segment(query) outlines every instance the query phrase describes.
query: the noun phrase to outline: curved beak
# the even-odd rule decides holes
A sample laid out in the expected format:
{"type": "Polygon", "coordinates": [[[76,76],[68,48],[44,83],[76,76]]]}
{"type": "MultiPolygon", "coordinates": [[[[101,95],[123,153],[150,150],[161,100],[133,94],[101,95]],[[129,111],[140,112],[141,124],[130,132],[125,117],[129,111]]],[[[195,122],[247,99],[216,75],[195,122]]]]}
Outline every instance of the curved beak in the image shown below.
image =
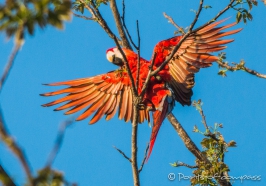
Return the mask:
{"type": "Polygon", "coordinates": [[[113,62],[114,60],[115,55],[108,55],[107,58],[109,62],[113,62]]]}

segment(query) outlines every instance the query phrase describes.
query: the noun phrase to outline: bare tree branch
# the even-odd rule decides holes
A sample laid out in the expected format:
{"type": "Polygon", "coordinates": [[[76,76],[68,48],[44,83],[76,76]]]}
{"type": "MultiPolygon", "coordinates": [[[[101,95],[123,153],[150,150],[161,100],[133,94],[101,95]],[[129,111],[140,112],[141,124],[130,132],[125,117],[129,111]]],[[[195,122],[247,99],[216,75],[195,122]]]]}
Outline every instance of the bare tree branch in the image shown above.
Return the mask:
{"type": "Polygon", "coordinates": [[[256,71],[248,68],[243,65],[236,64],[235,66],[231,66],[226,63],[222,61],[218,61],[220,60],[216,61],[218,64],[220,66],[229,70],[230,71],[235,71],[242,70],[252,75],[254,75],[260,78],[266,78],[266,75],[264,74],[259,73],[256,71]]]}
{"type": "Polygon", "coordinates": [[[202,107],[202,103],[201,100],[197,100],[199,101],[193,101],[192,105],[197,108],[195,109],[198,110],[202,118],[202,122],[206,130],[209,131],[209,128],[207,124],[205,115],[204,115],[202,107]]]}
{"type": "Polygon", "coordinates": [[[202,122],[207,132],[208,133],[203,134],[206,136],[208,136],[217,141],[219,141],[215,135],[216,134],[214,134],[210,131],[206,121],[206,118],[203,112],[203,109],[201,108],[200,107],[199,112],[202,118],[202,122]]]}
{"type": "Polygon", "coordinates": [[[124,0],[122,2],[123,9],[122,10],[122,16],[121,17],[123,26],[127,34],[127,36],[128,36],[131,43],[134,47],[136,50],[138,48],[136,44],[134,43],[130,34],[125,23],[125,4],[124,0]]]}
{"type": "Polygon", "coordinates": [[[123,151],[119,149],[115,146],[112,147],[115,148],[119,153],[123,155],[123,157],[127,159],[131,164],[132,162],[132,161],[123,151]]]}
{"type": "Polygon", "coordinates": [[[72,11],[72,14],[77,17],[87,20],[96,20],[94,18],[81,15],[77,14],[72,11]]]}
{"type": "Polygon", "coordinates": [[[152,78],[152,73],[154,64],[156,57],[157,54],[155,53],[153,53],[151,61],[152,61],[150,66],[149,67],[149,71],[146,79],[141,91],[140,96],[143,97],[145,93],[148,86],[148,84],[150,80],[151,76],[152,78]]]}
{"type": "Polygon", "coordinates": [[[195,166],[189,165],[185,163],[178,161],[177,163],[176,161],[175,167],[182,166],[183,166],[187,167],[191,169],[198,168],[198,167],[196,164],[195,166]]]}
{"type": "Polygon", "coordinates": [[[7,173],[4,169],[0,163],[0,180],[2,180],[3,185],[6,186],[16,186],[16,184],[14,183],[12,179],[7,173]]]}
{"type": "Polygon", "coordinates": [[[136,97],[137,97],[138,93],[138,92],[136,88],[134,79],[131,71],[129,65],[128,61],[124,52],[123,51],[116,38],[114,38],[114,42],[115,42],[118,49],[122,55],[125,65],[126,69],[130,79],[130,81],[132,85],[131,89],[132,89],[133,96],[136,97]]]}
{"type": "Polygon", "coordinates": [[[138,166],[137,159],[137,153],[138,149],[137,144],[138,128],[138,124],[139,112],[138,106],[140,102],[140,98],[139,100],[136,96],[134,102],[135,100],[133,115],[132,129],[131,146],[131,156],[132,164],[131,162],[132,167],[133,177],[134,182],[134,186],[138,186],[140,185],[139,176],[138,166]]]}
{"type": "Polygon", "coordinates": [[[207,133],[203,135],[208,136],[217,141],[219,141],[215,135],[216,134],[214,134],[210,131],[206,121],[206,118],[204,114],[202,109],[199,110],[201,111],[199,111],[202,118],[202,122],[207,131],[207,133]]]}
{"type": "Polygon", "coordinates": [[[145,151],[144,157],[141,164],[139,171],[139,174],[141,172],[144,166],[145,162],[147,158],[147,154],[149,147],[149,143],[148,143],[146,148],[145,151]]]}
{"type": "Polygon", "coordinates": [[[49,155],[48,159],[47,160],[46,167],[51,167],[52,164],[55,159],[56,155],[57,155],[59,150],[62,145],[63,139],[65,134],[66,128],[72,124],[73,124],[74,120],[74,118],[72,118],[67,120],[66,120],[60,124],[59,129],[58,131],[56,140],[53,148],[49,155]]]}
{"type": "Polygon", "coordinates": [[[139,86],[139,82],[140,68],[140,38],[139,27],[138,20],[136,21],[137,27],[138,42],[138,47],[136,48],[138,56],[137,67],[137,71],[136,84],[136,88],[138,92],[139,86]]]}
{"type": "Polygon", "coordinates": [[[116,39],[120,45],[122,45],[122,41],[114,35],[112,31],[110,29],[106,22],[103,18],[98,10],[98,8],[93,4],[95,3],[91,2],[92,7],[91,7],[87,4],[86,3],[84,0],[78,0],[82,3],[83,3],[85,8],[92,14],[92,18],[99,23],[99,25],[103,28],[110,38],[114,39],[115,37],[116,39]]]}
{"type": "Polygon", "coordinates": [[[201,117],[202,115],[202,122],[204,126],[206,129],[207,130],[209,131],[209,128],[207,124],[205,115],[204,114],[202,109],[200,109],[200,112],[199,110],[201,117]]]}
{"type": "Polygon", "coordinates": [[[209,163],[209,162],[206,158],[201,152],[189,136],[182,126],[172,113],[170,113],[167,117],[167,118],[170,122],[178,134],[181,138],[185,145],[188,149],[195,157],[201,161],[205,161],[203,162],[209,163]]]}
{"type": "Polygon", "coordinates": [[[178,26],[170,16],[169,16],[164,12],[163,14],[165,18],[167,18],[169,22],[175,26],[182,34],[185,34],[185,32],[182,27],[178,26]]]}
{"type": "Polygon", "coordinates": [[[79,0],[83,5],[84,3],[84,7],[90,12],[93,17],[93,18],[97,18],[98,17],[94,14],[96,14],[92,8],[83,0],[79,0]]]}
{"type": "Polygon", "coordinates": [[[8,62],[7,62],[3,73],[0,80],[0,91],[1,91],[4,84],[6,80],[8,75],[10,72],[11,68],[13,65],[14,60],[21,46],[21,42],[15,42],[14,48],[13,49],[9,57],[8,62]]]}
{"type": "Polygon", "coordinates": [[[209,25],[214,22],[223,14],[229,9],[233,6],[231,5],[237,0],[230,0],[230,3],[222,10],[212,19],[205,24],[199,27],[194,30],[193,29],[193,33],[194,33],[203,28],[209,25]]]}
{"type": "Polygon", "coordinates": [[[120,13],[119,12],[116,4],[116,0],[111,0],[109,1],[110,3],[110,7],[112,11],[114,19],[115,19],[116,26],[117,28],[122,41],[122,46],[124,47],[132,50],[132,49],[128,40],[122,24],[121,21],[120,17],[120,13]]]}
{"type": "Polygon", "coordinates": [[[198,11],[197,10],[196,15],[192,23],[189,28],[189,32],[193,32],[192,31],[196,23],[197,22],[202,9],[204,0],[200,0],[198,11]]]}
{"type": "Polygon", "coordinates": [[[25,172],[27,177],[30,184],[33,185],[33,181],[32,183],[33,178],[31,172],[30,166],[28,161],[27,160],[26,156],[23,151],[22,149],[11,136],[7,131],[6,126],[5,128],[4,120],[1,108],[0,110],[0,137],[1,139],[6,145],[17,157],[22,165],[23,168],[25,172]]]}

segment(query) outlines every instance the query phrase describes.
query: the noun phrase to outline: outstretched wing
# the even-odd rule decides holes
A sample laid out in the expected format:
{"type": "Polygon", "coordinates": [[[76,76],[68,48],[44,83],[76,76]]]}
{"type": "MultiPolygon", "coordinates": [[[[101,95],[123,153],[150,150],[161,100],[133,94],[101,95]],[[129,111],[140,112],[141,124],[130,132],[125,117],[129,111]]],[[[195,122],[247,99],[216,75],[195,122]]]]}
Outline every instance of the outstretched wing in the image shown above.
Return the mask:
{"type": "MultiPolygon", "coordinates": [[[[40,95],[45,96],[51,96],[68,93],[66,96],[59,99],[43,105],[41,106],[47,107],[55,105],[61,103],[66,103],[55,109],[55,111],[70,109],[64,114],[72,114],[81,110],[86,109],[76,120],[82,120],[86,118],[95,113],[89,123],[91,124],[95,123],[99,120],[106,114],[106,120],[110,120],[115,114],[118,109],[118,115],[119,119],[123,119],[127,122],[132,119],[133,115],[133,98],[130,83],[128,76],[124,73],[117,71],[113,71],[106,74],[100,75],[94,77],[78,79],[74,80],[56,83],[48,84],[46,85],[52,86],[56,86],[65,85],[69,87],[53,92],[42,94],[40,95]]],[[[150,120],[148,111],[142,109],[140,112],[139,122],[142,123],[145,119],[150,120]]]]}
{"type": "MultiPolygon", "coordinates": [[[[172,79],[170,80],[169,84],[174,93],[176,101],[180,102],[183,105],[190,105],[191,103],[192,89],[194,85],[194,74],[198,72],[200,68],[203,68],[211,66],[213,62],[218,60],[218,57],[212,55],[209,53],[216,52],[222,50],[226,48],[226,46],[222,46],[235,40],[231,39],[227,39],[221,40],[222,37],[234,34],[242,30],[241,29],[231,30],[233,31],[220,32],[237,24],[235,23],[219,27],[215,27],[227,19],[213,23],[199,30],[195,33],[190,35],[181,45],[168,65],[172,79]]],[[[157,53],[155,62],[155,66],[159,66],[166,58],[171,52],[175,46],[176,46],[183,36],[178,36],[162,41],[158,43],[153,51],[157,53]]]]}

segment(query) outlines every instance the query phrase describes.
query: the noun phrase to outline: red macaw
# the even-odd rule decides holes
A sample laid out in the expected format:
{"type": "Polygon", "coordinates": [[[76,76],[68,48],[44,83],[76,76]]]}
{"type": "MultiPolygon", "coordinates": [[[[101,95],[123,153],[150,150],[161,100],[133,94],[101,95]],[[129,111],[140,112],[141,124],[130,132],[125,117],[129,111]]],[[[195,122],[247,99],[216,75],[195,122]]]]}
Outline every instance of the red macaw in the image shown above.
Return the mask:
{"type": "MultiPolygon", "coordinates": [[[[214,61],[218,61],[218,57],[211,55],[210,53],[219,51],[227,48],[223,45],[233,41],[232,39],[220,40],[220,38],[237,33],[240,29],[224,32],[220,32],[237,24],[235,23],[219,27],[215,27],[226,20],[221,20],[203,28],[192,34],[184,41],[169,63],[154,77],[152,77],[142,101],[145,108],[139,111],[139,124],[146,120],[150,121],[149,111],[153,112],[153,124],[148,158],[152,151],[155,140],[161,125],[166,116],[172,109],[174,105],[174,100],[183,105],[191,105],[192,89],[194,85],[194,74],[198,72],[200,68],[210,67],[214,61]]],[[[123,119],[127,122],[133,118],[133,96],[131,88],[131,83],[121,54],[116,47],[107,50],[107,59],[114,64],[119,66],[119,69],[101,75],[62,82],[49,84],[46,85],[54,86],[65,85],[69,87],[53,92],[41,94],[43,96],[52,96],[67,93],[65,97],[43,105],[45,107],[52,106],[64,102],[65,104],[55,109],[57,111],[72,108],[64,114],[71,114],[86,109],[76,120],[82,120],[95,113],[89,123],[94,124],[106,114],[106,120],[110,120],[115,114],[118,109],[118,119],[123,119]]],[[[160,42],[155,46],[154,51],[156,54],[153,70],[160,66],[178,43],[183,36],[181,35],[160,42]]],[[[134,52],[128,49],[123,48],[126,57],[135,82],[137,75],[137,67],[138,55],[134,52]]],[[[140,70],[138,92],[140,93],[148,74],[149,68],[151,62],[140,57],[140,70]]]]}

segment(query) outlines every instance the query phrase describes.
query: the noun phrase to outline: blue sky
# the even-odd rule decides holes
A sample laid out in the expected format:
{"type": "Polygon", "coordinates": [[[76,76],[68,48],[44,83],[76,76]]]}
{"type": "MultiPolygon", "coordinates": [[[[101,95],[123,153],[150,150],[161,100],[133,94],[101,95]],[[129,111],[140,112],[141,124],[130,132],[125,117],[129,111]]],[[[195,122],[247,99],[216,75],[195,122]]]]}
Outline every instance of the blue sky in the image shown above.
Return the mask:
{"type": "MultiPolygon", "coordinates": [[[[66,23],[64,31],[59,31],[50,27],[43,30],[38,30],[33,37],[27,37],[26,42],[16,59],[13,68],[1,93],[1,104],[6,122],[9,130],[25,151],[34,171],[43,167],[53,146],[59,124],[70,117],[60,112],[54,112],[52,108],[44,108],[39,106],[56,98],[47,98],[39,96],[40,93],[56,90],[56,87],[48,87],[41,84],[92,76],[104,73],[117,68],[106,60],[105,50],[114,46],[113,42],[95,22],[74,18],[70,22],[66,23]]],[[[218,68],[215,63],[211,68],[201,70],[196,76],[196,85],[194,91],[193,100],[201,99],[204,103],[203,108],[209,125],[216,123],[223,123],[224,127],[221,131],[226,141],[235,140],[238,148],[231,148],[224,159],[231,169],[229,174],[233,176],[250,175],[261,175],[261,181],[236,181],[234,185],[266,185],[265,161],[266,151],[265,140],[266,122],[266,98],[265,94],[266,80],[255,77],[243,72],[228,73],[228,77],[224,78],[217,75],[218,68]]],[[[130,156],[131,125],[114,117],[111,121],[107,122],[103,119],[93,126],[88,125],[89,119],[77,122],[67,129],[63,145],[52,167],[63,171],[67,179],[80,185],[132,185],[132,178],[131,165],[111,146],[116,146],[130,156]]],[[[154,45],[161,40],[172,37],[175,29],[162,15],[163,11],[170,15],[181,26],[186,27],[191,23],[194,13],[190,9],[197,9],[197,1],[167,0],[169,1],[136,1],[126,1],[126,21],[133,38],[136,39],[136,20],[139,20],[141,40],[141,56],[150,60],[154,45]]],[[[192,175],[192,171],[186,168],[173,168],[168,164],[177,160],[193,165],[195,159],[186,148],[181,140],[168,121],[165,120],[160,130],[151,156],[140,175],[141,185],[178,185],[182,186],[189,185],[189,181],[170,181],[166,178],[169,173],[192,175]]],[[[246,66],[266,74],[266,65],[265,46],[266,38],[265,31],[266,25],[265,6],[260,1],[258,6],[252,12],[254,20],[246,25],[242,23],[235,28],[245,28],[240,33],[229,37],[235,39],[225,51],[229,62],[238,62],[243,58],[246,62],[246,66]]],[[[203,129],[201,118],[195,108],[177,104],[173,112],[191,137],[198,145],[203,136],[192,132],[194,124],[203,129]]],[[[7,149],[4,144],[0,142],[0,162],[20,186],[25,182],[25,176],[18,161],[7,149]]],[[[139,164],[142,160],[146,145],[149,140],[151,130],[146,123],[139,126],[138,147],[139,164]]],[[[208,1],[204,4],[212,5],[212,9],[204,10],[196,26],[200,26],[216,14],[228,1],[208,1]]],[[[0,37],[0,68],[3,69],[13,45],[13,40],[7,41],[1,32],[0,37]]],[[[108,6],[102,6],[103,15],[113,30],[115,26],[108,6]]],[[[230,11],[220,18],[232,17],[227,23],[235,22],[235,12],[230,11]]]]}

